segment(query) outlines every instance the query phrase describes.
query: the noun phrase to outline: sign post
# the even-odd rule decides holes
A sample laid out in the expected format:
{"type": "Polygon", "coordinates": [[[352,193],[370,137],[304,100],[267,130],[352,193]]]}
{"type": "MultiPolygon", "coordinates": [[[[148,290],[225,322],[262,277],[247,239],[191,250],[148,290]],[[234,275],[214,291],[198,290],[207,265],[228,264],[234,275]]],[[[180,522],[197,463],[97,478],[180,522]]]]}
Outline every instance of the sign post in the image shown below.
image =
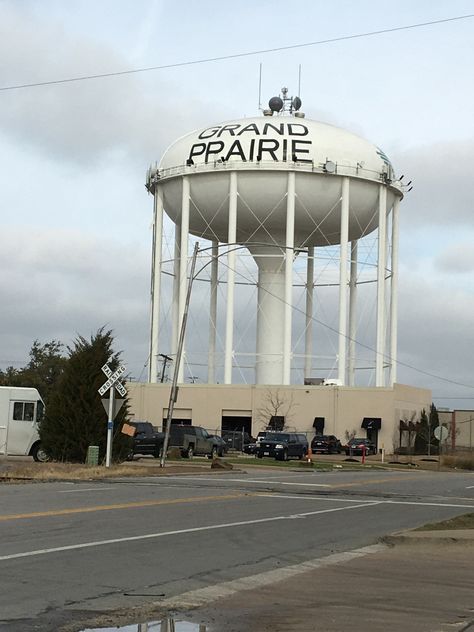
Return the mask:
{"type": "Polygon", "coordinates": [[[444,441],[445,443],[449,436],[448,428],[440,425],[435,428],[434,433],[435,438],[439,441],[438,447],[438,470],[441,464],[442,444],[444,441]]]}
{"type": "Polygon", "coordinates": [[[127,392],[124,386],[118,381],[125,371],[125,366],[120,365],[114,373],[106,363],[101,369],[108,379],[106,381],[98,390],[99,394],[102,396],[109,390],[110,392],[108,410],[107,435],[106,456],[106,467],[110,467],[112,450],[113,425],[115,414],[114,408],[115,398],[115,388],[123,398],[126,396],[127,392]]]}

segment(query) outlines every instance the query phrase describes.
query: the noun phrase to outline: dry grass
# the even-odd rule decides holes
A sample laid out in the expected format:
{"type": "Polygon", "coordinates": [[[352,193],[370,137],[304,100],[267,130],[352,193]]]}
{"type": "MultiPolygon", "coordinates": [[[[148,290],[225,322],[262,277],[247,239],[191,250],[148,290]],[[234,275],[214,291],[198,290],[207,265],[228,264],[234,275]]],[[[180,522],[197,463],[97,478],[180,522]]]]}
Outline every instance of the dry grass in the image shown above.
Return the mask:
{"type": "Polygon", "coordinates": [[[474,453],[468,452],[453,454],[454,455],[446,455],[441,457],[441,462],[443,466],[454,469],[474,470],[474,453]]]}
{"type": "Polygon", "coordinates": [[[64,480],[97,480],[115,477],[130,477],[157,476],[184,472],[210,470],[210,464],[194,465],[175,464],[171,462],[167,464],[165,468],[161,469],[158,464],[148,465],[143,465],[135,463],[125,463],[113,465],[109,468],[102,466],[90,466],[78,464],[60,463],[18,463],[4,465],[0,470],[0,482],[15,482],[27,480],[41,481],[64,480]]]}
{"type": "Polygon", "coordinates": [[[474,513],[469,513],[450,519],[441,522],[430,524],[425,525],[415,530],[417,531],[447,530],[457,530],[474,529],[474,513]]]}

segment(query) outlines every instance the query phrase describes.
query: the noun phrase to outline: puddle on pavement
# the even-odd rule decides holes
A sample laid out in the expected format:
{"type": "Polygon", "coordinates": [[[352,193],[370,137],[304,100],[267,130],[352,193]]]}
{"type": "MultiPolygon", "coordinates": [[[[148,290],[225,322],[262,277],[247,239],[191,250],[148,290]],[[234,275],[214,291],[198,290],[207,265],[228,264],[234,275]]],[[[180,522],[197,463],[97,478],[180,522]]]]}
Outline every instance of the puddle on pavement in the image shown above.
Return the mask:
{"type": "Polygon", "coordinates": [[[166,618],[159,621],[147,622],[115,627],[99,628],[90,628],[82,630],[81,632],[207,632],[207,627],[203,624],[198,624],[185,621],[176,620],[172,618],[166,618]]]}

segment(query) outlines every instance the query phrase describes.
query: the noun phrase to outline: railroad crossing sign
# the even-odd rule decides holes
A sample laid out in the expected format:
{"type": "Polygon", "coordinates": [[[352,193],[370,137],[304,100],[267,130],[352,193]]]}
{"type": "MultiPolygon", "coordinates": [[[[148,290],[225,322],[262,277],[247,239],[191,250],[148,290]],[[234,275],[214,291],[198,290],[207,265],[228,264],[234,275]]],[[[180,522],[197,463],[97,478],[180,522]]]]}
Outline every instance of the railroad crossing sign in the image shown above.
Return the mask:
{"type": "Polygon", "coordinates": [[[126,369],[125,366],[121,365],[118,368],[114,373],[106,363],[102,368],[103,373],[105,374],[108,379],[98,390],[99,393],[102,397],[108,389],[114,387],[122,397],[125,397],[127,393],[126,388],[117,380],[122,376],[126,369]]]}
{"type": "Polygon", "coordinates": [[[108,379],[106,381],[98,390],[99,393],[102,397],[110,388],[110,396],[108,402],[107,442],[106,451],[106,467],[110,467],[112,450],[112,436],[115,416],[118,411],[115,411],[115,390],[117,390],[122,397],[125,397],[127,393],[126,389],[119,380],[127,368],[121,364],[114,373],[106,362],[102,368],[102,370],[108,379]]]}

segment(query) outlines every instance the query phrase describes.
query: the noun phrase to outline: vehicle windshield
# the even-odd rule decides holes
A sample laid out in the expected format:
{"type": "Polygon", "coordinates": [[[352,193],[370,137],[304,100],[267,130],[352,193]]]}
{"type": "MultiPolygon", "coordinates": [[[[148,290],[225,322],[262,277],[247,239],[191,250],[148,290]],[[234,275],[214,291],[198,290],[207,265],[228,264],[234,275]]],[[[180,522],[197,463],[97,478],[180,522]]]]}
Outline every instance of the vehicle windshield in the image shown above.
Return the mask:
{"type": "Polygon", "coordinates": [[[268,434],[265,438],[266,440],[277,441],[288,441],[289,437],[289,435],[288,434],[280,433],[270,433],[272,434],[268,434]]]}
{"type": "Polygon", "coordinates": [[[366,443],[368,440],[364,438],[355,438],[351,440],[350,443],[358,443],[356,444],[362,443],[366,443]]]}

